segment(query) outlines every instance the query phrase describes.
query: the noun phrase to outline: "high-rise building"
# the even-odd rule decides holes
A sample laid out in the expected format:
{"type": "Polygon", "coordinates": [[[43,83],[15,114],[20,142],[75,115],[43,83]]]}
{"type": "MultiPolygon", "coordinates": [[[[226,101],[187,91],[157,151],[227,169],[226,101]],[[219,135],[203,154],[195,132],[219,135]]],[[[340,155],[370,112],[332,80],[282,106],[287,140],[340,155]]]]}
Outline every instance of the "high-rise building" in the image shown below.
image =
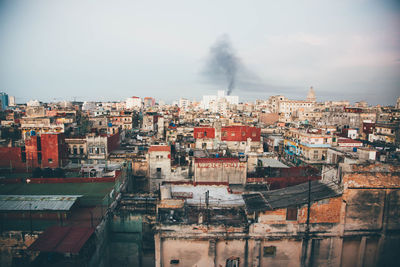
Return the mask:
{"type": "Polygon", "coordinates": [[[206,109],[210,109],[210,104],[214,103],[215,104],[220,102],[224,102],[226,100],[227,103],[231,105],[238,105],[239,101],[239,97],[238,96],[234,96],[226,95],[225,92],[226,91],[220,90],[217,93],[217,95],[207,95],[203,96],[202,105],[203,108],[206,109]]]}
{"type": "Polygon", "coordinates": [[[9,104],[9,99],[8,94],[4,93],[5,92],[0,92],[0,96],[1,110],[6,110],[9,104]]]}
{"type": "Polygon", "coordinates": [[[13,96],[9,96],[9,106],[15,106],[16,105],[15,102],[15,97],[13,96]]]}

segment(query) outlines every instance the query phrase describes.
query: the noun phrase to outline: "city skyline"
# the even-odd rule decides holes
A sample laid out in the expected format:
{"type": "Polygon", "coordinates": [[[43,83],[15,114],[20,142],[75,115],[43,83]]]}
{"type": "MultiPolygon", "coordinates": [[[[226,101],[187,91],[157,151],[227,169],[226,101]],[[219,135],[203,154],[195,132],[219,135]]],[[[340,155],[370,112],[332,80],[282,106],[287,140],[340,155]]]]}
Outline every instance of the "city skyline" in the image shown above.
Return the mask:
{"type": "Polygon", "coordinates": [[[16,103],[23,103],[34,98],[45,102],[68,100],[118,101],[134,95],[142,97],[151,96],[169,103],[182,97],[200,100],[202,95],[208,95],[227,88],[225,81],[211,81],[202,75],[211,48],[221,36],[228,36],[235,54],[250,75],[247,79],[238,81],[232,93],[245,102],[280,94],[292,99],[304,99],[309,87],[314,86],[318,101],[334,100],[365,101],[372,105],[394,105],[400,90],[400,55],[399,42],[400,10],[398,2],[390,0],[376,2],[367,0],[344,3],[311,1],[296,3],[285,1],[280,3],[255,1],[251,5],[231,1],[214,3],[208,2],[192,4],[176,1],[165,3],[154,1],[143,3],[120,1],[115,3],[84,1],[41,1],[33,3],[1,0],[0,5],[0,33],[3,38],[0,48],[0,90],[16,97],[16,103]]]}

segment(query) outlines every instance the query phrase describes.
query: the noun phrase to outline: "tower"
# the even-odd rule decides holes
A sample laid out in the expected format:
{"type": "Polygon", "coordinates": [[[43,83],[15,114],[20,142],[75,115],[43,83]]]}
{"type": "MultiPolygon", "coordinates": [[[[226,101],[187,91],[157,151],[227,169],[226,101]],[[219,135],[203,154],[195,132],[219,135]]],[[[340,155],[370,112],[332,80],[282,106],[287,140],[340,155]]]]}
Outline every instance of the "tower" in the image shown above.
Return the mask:
{"type": "Polygon", "coordinates": [[[316,99],[314,90],[312,86],[311,86],[307,96],[307,101],[312,102],[316,102],[316,99]]]}

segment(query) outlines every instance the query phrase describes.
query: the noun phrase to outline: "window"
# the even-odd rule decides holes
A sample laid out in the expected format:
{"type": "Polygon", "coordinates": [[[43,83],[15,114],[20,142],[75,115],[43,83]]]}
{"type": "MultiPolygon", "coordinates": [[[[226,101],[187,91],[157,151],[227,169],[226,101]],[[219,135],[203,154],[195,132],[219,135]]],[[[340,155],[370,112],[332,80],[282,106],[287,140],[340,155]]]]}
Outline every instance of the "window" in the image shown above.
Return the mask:
{"type": "Polygon", "coordinates": [[[179,259],[171,259],[170,262],[170,264],[179,264],[179,259]]]}
{"type": "Polygon", "coordinates": [[[84,154],[84,150],[83,146],[80,146],[79,151],[79,152],[81,155],[84,154]]]}
{"type": "Polygon", "coordinates": [[[77,147],[75,146],[73,146],[73,154],[76,155],[77,153],[77,147]]]}
{"type": "Polygon", "coordinates": [[[48,163],[53,163],[53,161],[50,157],[48,160],[48,163]]]}
{"type": "Polygon", "coordinates": [[[313,157],[314,159],[318,159],[318,155],[319,157],[318,153],[319,155],[318,150],[314,150],[314,154],[313,157]]]}
{"type": "Polygon", "coordinates": [[[272,257],[276,255],[276,247],[274,246],[266,246],[264,247],[263,248],[263,257],[272,257]]]}
{"type": "Polygon", "coordinates": [[[297,220],[297,207],[289,207],[288,209],[287,207],[286,220],[297,220]]]}
{"type": "Polygon", "coordinates": [[[227,259],[226,263],[226,267],[239,267],[239,262],[240,258],[234,257],[227,259]]]}
{"type": "Polygon", "coordinates": [[[223,131],[222,134],[223,137],[226,137],[227,136],[227,132],[225,131],[223,131]]]}

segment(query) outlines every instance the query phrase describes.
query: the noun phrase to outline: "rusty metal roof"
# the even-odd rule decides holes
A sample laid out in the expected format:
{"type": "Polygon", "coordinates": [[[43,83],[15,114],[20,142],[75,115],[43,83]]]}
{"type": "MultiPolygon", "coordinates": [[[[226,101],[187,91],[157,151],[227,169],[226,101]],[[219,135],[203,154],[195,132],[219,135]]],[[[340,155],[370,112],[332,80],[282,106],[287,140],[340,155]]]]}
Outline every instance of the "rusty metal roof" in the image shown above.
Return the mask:
{"type": "Polygon", "coordinates": [[[41,211],[45,210],[64,211],[70,210],[70,209],[77,200],[79,198],[83,195],[0,195],[0,210],[5,211],[41,211]]]}
{"type": "MultiPolygon", "coordinates": [[[[271,210],[295,206],[300,206],[306,204],[308,201],[308,182],[301,184],[276,190],[253,193],[241,195],[245,202],[247,211],[251,213],[251,212],[271,210]]],[[[342,194],[342,188],[338,185],[334,183],[325,183],[318,181],[311,181],[311,200],[312,202],[334,197],[338,196],[342,194]]]]}
{"type": "Polygon", "coordinates": [[[54,226],[47,228],[29,248],[31,250],[45,252],[72,253],[77,254],[81,249],[94,232],[95,228],[90,228],[67,226],[63,227],[61,226],[54,226]]]}

